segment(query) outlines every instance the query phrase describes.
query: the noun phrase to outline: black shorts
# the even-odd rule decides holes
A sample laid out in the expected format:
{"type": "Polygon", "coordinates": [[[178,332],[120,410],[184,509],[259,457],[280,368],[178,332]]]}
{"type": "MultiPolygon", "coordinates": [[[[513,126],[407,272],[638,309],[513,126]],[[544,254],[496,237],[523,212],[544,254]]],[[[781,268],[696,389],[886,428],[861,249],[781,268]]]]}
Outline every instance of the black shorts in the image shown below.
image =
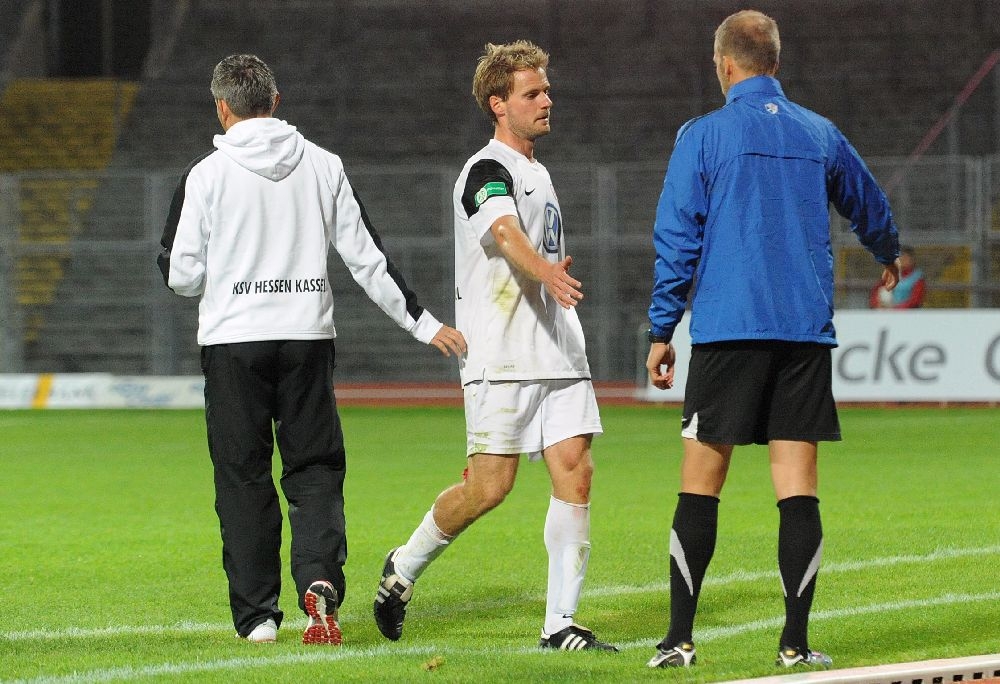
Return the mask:
{"type": "Polygon", "coordinates": [[[841,439],[839,422],[832,392],[832,347],[817,344],[777,341],[732,341],[692,346],[683,410],[682,435],[702,442],[729,445],[766,444],[771,440],[812,441],[837,441],[841,439]]]}

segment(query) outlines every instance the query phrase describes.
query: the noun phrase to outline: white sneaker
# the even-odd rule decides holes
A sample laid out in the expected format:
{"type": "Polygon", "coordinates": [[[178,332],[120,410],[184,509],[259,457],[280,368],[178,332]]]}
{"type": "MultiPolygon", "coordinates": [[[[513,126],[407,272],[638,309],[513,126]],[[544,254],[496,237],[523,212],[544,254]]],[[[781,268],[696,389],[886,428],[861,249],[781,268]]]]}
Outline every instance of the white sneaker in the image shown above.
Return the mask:
{"type": "Polygon", "coordinates": [[[265,621],[254,628],[246,638],[249,642],[258,643],[274,643],[277,639],[277,626],[274,620],[270,618],[265,621]]]}

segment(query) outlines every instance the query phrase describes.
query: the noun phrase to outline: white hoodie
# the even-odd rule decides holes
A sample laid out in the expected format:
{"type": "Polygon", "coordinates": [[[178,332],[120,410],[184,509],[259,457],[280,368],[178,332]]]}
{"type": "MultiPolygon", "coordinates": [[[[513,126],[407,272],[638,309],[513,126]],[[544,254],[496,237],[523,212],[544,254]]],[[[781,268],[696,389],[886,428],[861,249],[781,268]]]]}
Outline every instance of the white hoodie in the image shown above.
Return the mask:
{"type": "Polygon", "coordinates": [[[420,341],[428,344],[442,325],[423,309],[382,250],[373,230],[363,222],[361,208],[338,157],[306,140],[294,127],[276,118],[244,119],[213,139],[216,150],[195,161],[179,182],[161,244],[160,266],[169,287],[179,294],[191,297],[200,295],[198,345],[282,339],[327,339],[335,337],[333,302],[327,277],[327,257],[331,244],[371,299],[390,317],[420,341]]]}

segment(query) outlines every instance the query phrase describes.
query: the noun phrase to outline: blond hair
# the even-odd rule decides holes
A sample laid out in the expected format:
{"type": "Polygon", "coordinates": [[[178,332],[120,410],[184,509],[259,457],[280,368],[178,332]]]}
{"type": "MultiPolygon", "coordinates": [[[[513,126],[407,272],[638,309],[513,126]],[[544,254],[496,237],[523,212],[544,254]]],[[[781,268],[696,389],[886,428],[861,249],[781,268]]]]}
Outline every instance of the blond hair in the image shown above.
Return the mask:
{"type": "Polygon", "coordinates": [[[493,95],[505,100],[510,95],[513,85],[513,76],[518,71],[544,69],[548,66],[549,55],[531,42],[523,39],[507,44],[497,45],[490,43],[486,44],[484,53],[479,59],[473,80],[472,92],[480,108],[495,122],[496,118],[490,105],[490,99],[493,95]]]}
{"type": "Polygon", "coordinates": [[[715,52],[729,57],[745,70],[756,75],[766,74],[771,75],[777,71],[780,51],[780,39],[777,24],[772,18],[758,11],[752,10],[743,10],[729,16],[720,24],[715,33],[715,52]]]}

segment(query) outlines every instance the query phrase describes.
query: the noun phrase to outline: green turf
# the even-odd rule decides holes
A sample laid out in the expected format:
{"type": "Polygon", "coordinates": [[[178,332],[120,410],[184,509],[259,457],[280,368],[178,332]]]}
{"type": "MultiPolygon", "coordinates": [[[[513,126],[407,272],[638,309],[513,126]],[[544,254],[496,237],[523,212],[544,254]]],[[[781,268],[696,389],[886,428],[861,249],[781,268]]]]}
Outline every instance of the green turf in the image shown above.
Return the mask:
{"type": "MultiPolygon", "coordinates": [[[[700,664],[690,671],[650,671],[644,665],[667,626],[667,533],[677,491],[679,411],[674,407],[604,407],[605,435],[595,442],[591,563],[577,619],[623,647],[622,654],[546,653],[535,648],[544,605],[545,557],[541,531],[549,490],[544,465],[522,463],[517,485],[506,502],[463,535],[421,578],[401,642],[389,643],[379,635],[369,614],[384,551],[404,541],[441,489],[459,479],[463,467],[464,423],[460,409],[342,409],[348,452],[347,509],[349,537],[348,594],[340,616],[346,643],[341,649],[304,647],[298,642],[305,618],[297,612],[288,574],[282,604],[287,616],[277,644],[257,646],[232,638],[202,414],[196,411],[0,411],[0,680],[123,681],[639,681],[662,679],[713,681],[779,674],[771,665],[783,607],[775,560],[777,520],[764,449],[738,448],[720,510],[719,542],[703,591],[696,629],[700,664]]],[[[851,408],[840,411],[846,441],[822,446],[820,467],[825,553],[814,605],[810,642],[847,667],[1000,652],[1000,515],[998,511],[1000,421],[994,408],[909,409],[851,408]]]]}

